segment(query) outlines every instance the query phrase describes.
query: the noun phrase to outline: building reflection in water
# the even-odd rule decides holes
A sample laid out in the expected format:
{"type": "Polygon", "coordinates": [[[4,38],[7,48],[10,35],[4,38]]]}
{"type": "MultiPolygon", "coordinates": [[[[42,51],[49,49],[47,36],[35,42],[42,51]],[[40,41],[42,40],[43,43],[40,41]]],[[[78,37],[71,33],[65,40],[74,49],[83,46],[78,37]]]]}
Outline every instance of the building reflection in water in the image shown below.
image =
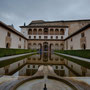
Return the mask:
{"type": "Polygon", "coordinates": [[[52,69],[53,67],[55,73],[60,76],[69,76],[67,77],[76,76],[90,76],[90,69],[84,67],[80,65],[65,59],[63,57],[57,56],[57,55],[45,52],[41,54],[39,54],[33,55],[29,57],[24,59],[11,64],[0,68],[0,75],[7,75],[22,76],[31,76],[35,74],[37,72],[40,65],[48,65],[52,66],[52,69]]]}

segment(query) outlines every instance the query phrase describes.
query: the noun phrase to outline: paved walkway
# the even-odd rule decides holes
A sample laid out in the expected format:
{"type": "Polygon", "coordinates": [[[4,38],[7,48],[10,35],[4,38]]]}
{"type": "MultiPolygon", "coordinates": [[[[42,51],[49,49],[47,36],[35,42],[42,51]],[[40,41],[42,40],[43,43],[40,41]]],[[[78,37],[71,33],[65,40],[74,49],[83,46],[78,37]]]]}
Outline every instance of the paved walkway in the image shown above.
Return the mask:
{"type": "Polygon", "coordinates": [[[37,52],[31,52],[33,53],[28,53],[16,55],[3,57],[0,58],[0,61],[2,61],[15,58],[22,56],[28,55],[36,53],[37,52]]]}
{"type": "Polygon", "coordinates": [[[76,59],[83,61],[90,62],[90,59],[80,57],[76,56],[69,55],[60,53],[55,52],[55,54],[62,55],[69,57],[76,59]]]}

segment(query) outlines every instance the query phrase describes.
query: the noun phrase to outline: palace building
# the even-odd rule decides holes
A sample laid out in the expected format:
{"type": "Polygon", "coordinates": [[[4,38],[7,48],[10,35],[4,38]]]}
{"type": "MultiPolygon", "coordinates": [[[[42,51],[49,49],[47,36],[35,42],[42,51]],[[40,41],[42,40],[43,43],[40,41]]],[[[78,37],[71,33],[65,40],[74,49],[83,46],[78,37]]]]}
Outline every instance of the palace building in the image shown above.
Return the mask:
{"type": "Polygon", "coordinates": [[[13,26],[8,25],[4,24],[6,23],[0,22],[0,48],[13,48],[30,49],[35,49],[43,51],[47,51],[60,50],[68,50],[85,49],[90,49],[90,39],[89,41],[90,35],[89,37],[90,33],[90,20],[77,20],[61,21],[51,21],[35,20],[37,21],[32,21],[30,24],[26,25],[24,23],[24,26],[20,26],[21,30],[21,32],[19,32],[15,29],[14,28],[13,26]]]}
{"type": "Polygon", "coordinates": [[[87,24],[89,28],[89,26],[90,20],[79,20],[63,21],[50,21],[36,20],[38,21],[33,21],[28,25],[20,26],[21,29],[21,33],[28,38],[28,48],[31,49],[39,49],[43,51],[59,50],[76,49],[89,49],[90,47],[89,48],[89,43],[88,44],[87,48],[86,48],[85,44],[86,46],[86,41],[89,42],[89,35],[88,36],[89,33],[88,32],[90,32],[89,30],[85,30],[88,28],[84,28],[82,27],[87,27],[87,24]],[[82,34],[80,39],[80,35],[78,35],[84,33],[84,35],[86,31],[88,34],[87,34],[83,36],[82,34]],[[69,40],[69,39],[72,41],[71,43],[69,40]],[[87,36],[87,41],[86,39],[87,36]],[[76,42],[75,40],[76,38],[76,42]],[[78,44],[77,42],[78,40],[78,44]]]}

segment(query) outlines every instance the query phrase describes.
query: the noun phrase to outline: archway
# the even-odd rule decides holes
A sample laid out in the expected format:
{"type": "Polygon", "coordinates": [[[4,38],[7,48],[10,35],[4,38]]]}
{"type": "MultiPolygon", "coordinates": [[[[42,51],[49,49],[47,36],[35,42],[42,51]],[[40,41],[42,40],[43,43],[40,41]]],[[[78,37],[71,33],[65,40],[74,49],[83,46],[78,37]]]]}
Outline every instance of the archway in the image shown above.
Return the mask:
{"type": "Polygon", "coordinates": [[[42,44],[41,43],[37,44],[39,45],[39,51],[42,52],[42,44]]]}
{"type": "Polygon", "coordinates": [[[6,43],[6,48],[10,48],[10,43],[6,43]]]}
{"type": "Polygon", "coordinates": [[[64,44],[60,44],[60,50],[64,50],[64,44]]]}
{"type": "Polygon", "coordinates": [[[86,44],[82,44],[82,49],[85,50],[86,48],[86,44]]]}
{"type": "Polygon", "coordinates": [[[50,51],[51,53],[52,49],[53,44],[51,42],[50,47],[50,51]]]}
{"type": "Polygon", "coordinates": [[[48,42],[44,42],[43,45],[43,51],[48,51],[48,42]]]}

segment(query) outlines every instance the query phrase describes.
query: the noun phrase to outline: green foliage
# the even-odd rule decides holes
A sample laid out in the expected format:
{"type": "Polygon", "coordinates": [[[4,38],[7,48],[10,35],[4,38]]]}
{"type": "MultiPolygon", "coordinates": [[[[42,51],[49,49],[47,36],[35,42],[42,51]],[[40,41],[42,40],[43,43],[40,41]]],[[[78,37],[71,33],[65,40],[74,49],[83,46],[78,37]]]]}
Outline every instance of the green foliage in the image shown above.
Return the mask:
{"type": "Polygon", "coordinates": [[[24,49],[12,49],[0,48],[0,57],[8,56],[21,54],[32,52],[36,52],[36,50],[24,49]]]}
{"type": "Polygon", "coordinates": [[[55,52],[66,54],[76,56],[86,58],[90,59],[90,50],[55,50],[55,52]]]}

